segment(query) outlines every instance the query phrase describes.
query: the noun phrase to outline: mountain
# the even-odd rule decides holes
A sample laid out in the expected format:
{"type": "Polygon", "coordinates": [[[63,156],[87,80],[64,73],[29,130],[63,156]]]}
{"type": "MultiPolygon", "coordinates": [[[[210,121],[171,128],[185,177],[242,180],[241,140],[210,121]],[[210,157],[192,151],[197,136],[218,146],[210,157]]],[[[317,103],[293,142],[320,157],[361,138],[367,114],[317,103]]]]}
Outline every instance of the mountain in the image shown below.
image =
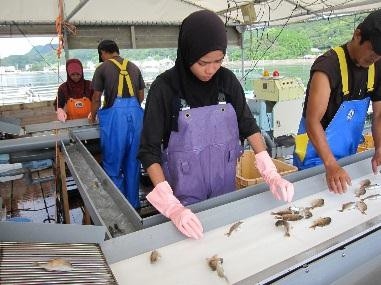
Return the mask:
{"type": "Polygon", "coordinates": [[[42,70],[44,66],[50,65],[50,63],[56,58],[56,53],[57,45],[46,44],[48,45],[43,45],[35,46],[27,53],[23,55],[12,55],[1,59],[1,65],[4,66],[11,66],[9,65],[16,66],[19,70],[25,69],[26,65],[31,65],[31,70],[42,70]]]}
{"type": "MultiPolygon", "coordinates": [[[[29,66],[29,70],[42,70],[46,67],[56,66],[58,61],[59,60],[60,64],[63,65],[65,64],[65,54],[63,50],[59,59],[58,60],[57,51],[57,44],[48,44],[42,45],[35,46],[27,53],[23,55],[12,55],[4,58],[0,60],[0,66],[16,66],[18,70],[22,70],[29,66]]],[[[70,58],[79,58],[83,62],[89,61],[98,62],[98,56],[96,50],[70,50],[69,52],[70,58]]]]}

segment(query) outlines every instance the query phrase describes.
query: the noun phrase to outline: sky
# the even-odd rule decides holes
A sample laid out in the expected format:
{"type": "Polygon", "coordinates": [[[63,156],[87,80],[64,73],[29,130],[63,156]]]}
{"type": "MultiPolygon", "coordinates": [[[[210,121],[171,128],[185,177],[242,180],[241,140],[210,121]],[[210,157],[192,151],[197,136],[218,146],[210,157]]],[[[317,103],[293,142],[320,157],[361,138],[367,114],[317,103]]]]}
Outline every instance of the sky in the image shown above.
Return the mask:
{"type": "Polygon", "coordinates": [[[10,55],[22,55],[28,53],[33,47],[33,46],[49,44],[51,41],[53,44],[57,44],[57,37],[26,37],[28,38],[22,37],[24,38],[0,38],[0,58],[6,57],[10,55]]]}

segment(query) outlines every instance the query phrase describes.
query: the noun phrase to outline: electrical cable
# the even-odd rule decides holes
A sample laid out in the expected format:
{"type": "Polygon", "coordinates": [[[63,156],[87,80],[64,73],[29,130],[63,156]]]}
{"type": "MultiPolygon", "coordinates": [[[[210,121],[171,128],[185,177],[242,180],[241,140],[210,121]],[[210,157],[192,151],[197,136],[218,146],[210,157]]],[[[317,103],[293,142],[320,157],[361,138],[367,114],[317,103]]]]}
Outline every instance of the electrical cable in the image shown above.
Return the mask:
{"type": "MultiPolygon", "coordinates": [[[[22,30],[19,26],[15,21],[12,21],[13,25],[15,25],[18,30],[29,43],[32,47],[32,50],[38,55],[39,55],[44,62],[46,64],[55,72],[57,73],[58,77],[61,81],[61,82],[65,81],[60,77],[59,73],[59,69],[58,72],[56,72],[53,67],[45,58],[41,53],[33,44],[27,36],[22,30]]],[[[54,49],[52,45],[51,44],[52,49],[54,49]]]]}
{"type": "MultiPolygon", "coordinates": [[[[42,196],[44,203],[44,207],[45,205],[44,209],[45,209],[47,214],[47,218],[43,220],[44,224],[47,220],[50,224],[50,221],[55,221],[55,219],[50,217],[50,213],[49,213],[47,204],[44,191],[42,186],[40,182],[39,184],[41,191],[42,196]]],[[[40,177],[39,171],[38,170],[37,173],[39,179],[40,177]]]]}
{"type": "MultiPolygon", "coordinates": [[[[250,72],[252,72],[257,65],[260,59],[262,59],[267,52],[273,45],[281,34],[287,25],[292,16],[294,12],[297,8],[299,6],[295,6],[291,13],[288,17],[285,23],[279,32],[271,42],[270,40],[270,44],[265,50],[262,54],[255,62],[252,66],[245,74],[241,79],[241,81],[244,81],[250,72]]],[[[269,16],[270,18],[270,13],[269,16]]]]}

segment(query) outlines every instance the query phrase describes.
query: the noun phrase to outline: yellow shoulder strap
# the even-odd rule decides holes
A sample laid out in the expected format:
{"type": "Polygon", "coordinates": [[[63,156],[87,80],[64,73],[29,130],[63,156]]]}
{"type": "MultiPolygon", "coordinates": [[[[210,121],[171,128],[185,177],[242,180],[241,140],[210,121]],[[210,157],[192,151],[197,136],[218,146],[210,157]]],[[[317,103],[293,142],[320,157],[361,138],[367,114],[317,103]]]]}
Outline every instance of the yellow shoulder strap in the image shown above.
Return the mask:
{"type": "Polygon", "coordinates": [[[108,59],[112,62],[120,69],[119,79],[118,86],[118,96],[122,96],[123,94],[123,89],[124,77],[126,81],[128,87],[129,93],[132,96],[134,96],[134,93],[132,85],[131,79],[127,70],[128,59],[124,59],[121,65],[117,60],[113,59],[108,59]]]}
{"type": "MultiPolygon", "coordinates": [[[[347,64],[344,51],[342,47],[336,47],[332,49],[336,52],[336,53],[338,57],[339,61],[341,75],[343,88],[342,90],[345,96],[349,94],[348,79],[348,73],[347,64]]],[[[368,74],[367,91],[370,92],[374,90],[375,70],[374,62],[373,64],[369,66],[368,70],[368,74]]]]}
{"type": "Polygon", "coordinates": [[[295,137],[295,154],[298,155],[299,159],[302,161],[304,161],[306,155],[308,142],[309,142],[309,138],[306,132],[302,134],[300,134],[295,137]]]}
{"type": "Polygon", "coordinates": [[[374,86],[375,72],[375,67],[374,62],[373,64],[369,66],[368,71],[368,76],[367,91],[370,92],[374,90],[374,86]]]}
{"type": "Polygon", "coordinates": [[[344,51],[342,47],[336,47],[332,49],[336,52],[336,53],[338,57],[340,68],[341,75],[342,81],[342,89],[344,96],[349,94],[348,75],[348,71],[347,64],[344,51]]]}

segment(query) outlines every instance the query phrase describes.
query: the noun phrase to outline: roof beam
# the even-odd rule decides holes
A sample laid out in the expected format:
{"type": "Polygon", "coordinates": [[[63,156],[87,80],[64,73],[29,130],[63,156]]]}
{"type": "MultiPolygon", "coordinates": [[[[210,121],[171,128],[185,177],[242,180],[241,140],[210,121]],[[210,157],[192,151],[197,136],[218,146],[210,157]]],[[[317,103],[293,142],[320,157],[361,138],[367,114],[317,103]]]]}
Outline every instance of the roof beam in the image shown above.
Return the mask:
{"type": "MultiPolygon", "coordinates": [[[[176,48],[178,43],[179,26],[175,25],[122,25],[76,24],[77,34],[75,35],[68,33],[65,48],[70,49],[95,49],[101,40],[111,38],[116,41],[121,49],[131,49],[135,48],[139,49],[148,48],[176,48]]],[[[42,23],[38,24],[24,23],[8,23],[5,25],[0,25],[0,37],[19,36],[19,37],[28,36],[52,36],[56,35],[55,24],[42,23]]],[[[228,45],[240,46],[241,42],[241,35],[235,27],[227,26],[228,36],[228,45]]]]}
{"type": "Polygon", "coordinates": [[[74,16],[75,16],[76,13],[82,9],[82,7],[90,0],[80,0],[80,3],[70,12],[68,16],[65,17],[66,22],[67,21],[71,21],[69,20],[74,16]]]}
{"type": "MultiPolygon", "coordinates": [[[[120,26],[103,26],[95,27],[91,25],[82,25],[77,27],[78,35],[68,35],[68,43],[67,47],[70,49],[77,49],[96,48],[101,40],[106,39],[112,39],[118,43],[119,48],[124,49],[158,48],[176,48],[178,44],[178,40],[179,26],[165,26],[161,25],[149,26],[120,26]]],[[[233,27],[227,27],[228,31],[228,44],[231,45],[240,46],[241,42],[241,34],[233,27]]]]}

